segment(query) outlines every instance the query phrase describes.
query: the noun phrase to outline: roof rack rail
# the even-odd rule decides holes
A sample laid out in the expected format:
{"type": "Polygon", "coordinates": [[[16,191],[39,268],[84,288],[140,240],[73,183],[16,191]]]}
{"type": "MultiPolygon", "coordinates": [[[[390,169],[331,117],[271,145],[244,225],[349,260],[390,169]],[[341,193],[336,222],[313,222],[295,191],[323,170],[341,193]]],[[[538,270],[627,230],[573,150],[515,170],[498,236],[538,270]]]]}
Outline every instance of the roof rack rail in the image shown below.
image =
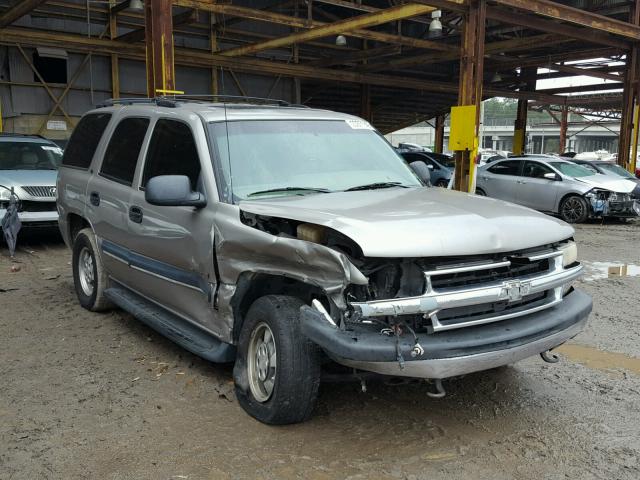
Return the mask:
{"type": "Polygon", "coordinates": [[[0,133],[0,137],[6,137],[10,136],[15,137],[26,137],[39,138],[48,140],[47,138],[42,135],[38,134],[21,133],[1,132],[0,133]]]}
{"type": "Polygon", "coordinates": [[[107,99],[103,103],[96,105],[96,108],[102,108],[117,105],[149,104],[154,103],[158,105],[173,108],[177,106],[175,102],[171,99],[165,97],[145,98],[135,97],[133,98],[129,98],[107,99]]]}
{"type": "Polygon", "coordinates": [[[272,99],[260,97],[217,94],[179,94],[161,98],[190,101],[196,101],[203,100],[208,101],[215,100],[219,100],[223,102],[250,103],[256,103],[258,102],[266,104],[270,104],[280,106],[292,106],[289,102],[279,99],[272,99]]]}

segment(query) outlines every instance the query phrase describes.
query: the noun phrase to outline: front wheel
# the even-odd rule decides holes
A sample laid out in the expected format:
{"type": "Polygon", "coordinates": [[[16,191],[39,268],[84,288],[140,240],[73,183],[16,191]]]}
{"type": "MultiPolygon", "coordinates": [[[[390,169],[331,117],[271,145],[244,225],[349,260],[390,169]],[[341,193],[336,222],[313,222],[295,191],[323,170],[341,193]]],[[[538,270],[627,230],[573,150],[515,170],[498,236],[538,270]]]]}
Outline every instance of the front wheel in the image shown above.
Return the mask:
{"type": "Polygon", "coordinates": [[[576,195],[571,195],[562,200],[560,207],[560,215],[562,219],[568,223],[581,223],[587,220],[589,213],[587,201],[583,197],[576,195]]]}
{"type": "Polygon", "coordinates": [[[449,183],[449,181],[444,179],[439,179],[435,184],[436,187],[447,188],[449,183]]]}
{"type": "Polygon", "coordinates": [[[259,298],[253,303],[248,312],[241,331],[238,346],[238,354],[234,368],[234,378],[236,385],[236,396],[241,406],[247,413],[263,423],[272,424],[289,424],[304,421],[310,417],[316,402],[320,380],[320,366],[317,347],[299,332],[299,311],[304,302],[294,297],[271,295],[259,298]]]}

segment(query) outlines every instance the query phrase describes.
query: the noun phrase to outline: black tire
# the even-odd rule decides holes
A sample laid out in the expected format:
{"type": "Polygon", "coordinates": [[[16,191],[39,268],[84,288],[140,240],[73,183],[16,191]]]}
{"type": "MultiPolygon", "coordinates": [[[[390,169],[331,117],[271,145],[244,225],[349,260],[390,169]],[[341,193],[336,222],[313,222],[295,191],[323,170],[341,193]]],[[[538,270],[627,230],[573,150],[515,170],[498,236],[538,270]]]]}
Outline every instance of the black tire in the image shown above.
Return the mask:
{"type": "Polygon", "coordinates": [[[582,223],[586,221],[589,215],[589,210],[587,202],[582,196],[576,195],[569,195],[562,200],[560,204],[559,213],[563,220],[568,223],[582,223]]]}
{"type": "Polygon", "coordinates": [[[103,294],[108,285],[108,278],[103,266],[100,257],[95,253],[98,251],[95,236],[93,232],[90,228],[86,228],[79,231],[75,237],[73,243],[72,265],[74,284],[78,299],[81,306],[91,311],[102,311],[107,310],[113,306],[111,304],[103,294]],[[82,273],[82,269],[92,272],[92,282],[82,273]],[[90,264],[84,261],[90,259],[90,264]]]}
{"type": "MultiPolygon", "coordinates": [[[[310,417],[316,403],[320,381],[320,372],[319,349],[301,333],[299,325],[299,310],[304,303],[295,297],[269,295],[257,299],[250,308],[244,321],[239,340],[237,356],[234,370],[235,392],[240,405],[250,415],[263,423],[278,425],[302,422],[310,417]],[[267,396],[264,391],[259,391],[268,398],[258,399],[254,392],[260,380],[259,375],[255,376],[252,385],[250,370],[260,371],[260,361],[257,353],[250,359],[250,351],[264,329],[264,324],[271,330],[275,344],[275,368],[271,382],[272,390],[267,396]]],[[[262,342],[255,352],[259,351],[266,342],[262,342]]],[[[271,366],[269,361],[266,370],[270,372],[271,366]]]]}
{"type": "Polygon", "coordinates": [[[480,188],[476,188],[475,194],[479,196],[487,196],[485,192],[480,188]]]}
{"type": "Polygon", "coordinates": [[[444,179],[439,179],[435,184],[436,187],[447,188],[449,183],[449,181],[444,179]]]}

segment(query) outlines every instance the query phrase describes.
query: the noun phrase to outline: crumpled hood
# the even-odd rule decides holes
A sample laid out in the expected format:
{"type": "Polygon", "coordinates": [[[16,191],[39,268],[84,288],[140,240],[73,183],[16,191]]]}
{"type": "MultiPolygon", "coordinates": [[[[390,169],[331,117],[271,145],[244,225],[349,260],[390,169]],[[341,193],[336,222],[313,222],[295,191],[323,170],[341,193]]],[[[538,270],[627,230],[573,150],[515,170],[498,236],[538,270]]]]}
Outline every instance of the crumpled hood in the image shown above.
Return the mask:
{"type": "Polygon", "coordinates": [[[598,188],[621,193],[629,193],[633,191],[636,186],[635,182],[618,176],[599,174],[586,177],[573,178],[579,182],[584,183],[594,188],[598,188]]]}
{"type": "Polygon", "coordinates": [[[377,190],[291,196],[240,202],[240,209],[250,213],[318,224],[334,229],[354,240],[362,249],[366,257],[418,257],[467,255],[506,252],[534,247],[566,239],[574,234],[573,228],[564,222],[524,207],[502,201],[439,188],[392,188],[377,190]]]}
{"type": "Polygon", "coordinates": [[[0,184],[7,187],[34,186],[56,186],[57,170],[0,170],[0,184]]]}

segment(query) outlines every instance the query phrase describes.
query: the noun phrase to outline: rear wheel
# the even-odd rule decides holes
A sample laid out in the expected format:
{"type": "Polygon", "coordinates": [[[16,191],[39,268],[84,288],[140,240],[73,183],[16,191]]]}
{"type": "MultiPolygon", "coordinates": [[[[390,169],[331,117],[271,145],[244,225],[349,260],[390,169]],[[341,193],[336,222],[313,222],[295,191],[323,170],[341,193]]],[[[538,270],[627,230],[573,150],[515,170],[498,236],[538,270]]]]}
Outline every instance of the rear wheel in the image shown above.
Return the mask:
{"type": "Polygon", "coordinates": [[[259,421],[269,424],[287,424],[300,422],[309,418],[316,402],[320,380],[320,366],[317,347],[300,332],[299,323],[299,310],[304,303],[295,297],[269,295],[258,299],[253,303],[248,312],[240,334],[237,359],[234,369],[234,379],[236,383],[236,395],[240,404],[244,410],[259,421]]]}
{"type": "Polygon", "coordinates": [[[560,215],[562,219],[568,223],[581,223],[587,220],[589,213],[587,201],[583,197],[576,195],[570,195],[562,200],[560,207],[560,215]]]}
{"type": "Polygon", "coordinates": [[[449,181],[444,179],[439,179],[435,184],[435,186],[439,187],[446,188],[448,187],[449,181]]]}
{"type": "Polygon", "coordinates": [[[485,192],[480,188],[476,188],[475,194],[479,196],[487,196],[485,192]]]}
{"type": "Polygon", "coordinates": [[[75,290],[80,304],[85,308],[92,311],[102,311],[111,307],[111,305],[104,295],[104,291],[107,287],[108,283],[108,278],[99,256],[97,254],[97,245],[93,231],[89,227],[79,231],[74,239],[73,246],[72,266],[75,290]]]}

